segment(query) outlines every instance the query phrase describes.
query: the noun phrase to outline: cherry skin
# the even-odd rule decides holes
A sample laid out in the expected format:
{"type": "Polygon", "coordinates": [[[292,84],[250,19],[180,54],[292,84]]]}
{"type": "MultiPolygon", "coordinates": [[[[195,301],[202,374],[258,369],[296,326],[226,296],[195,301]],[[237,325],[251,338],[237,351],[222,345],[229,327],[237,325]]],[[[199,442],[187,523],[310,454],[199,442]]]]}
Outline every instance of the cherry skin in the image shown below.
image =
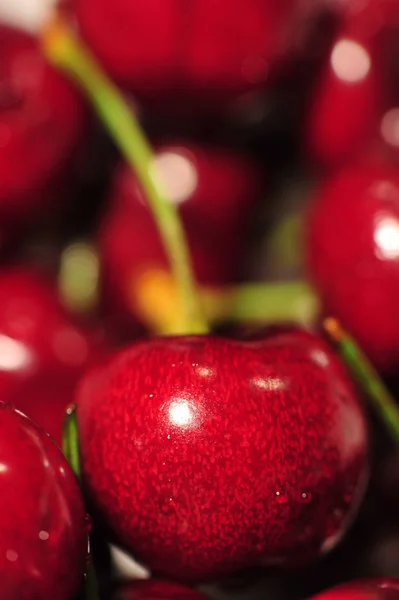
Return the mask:
{"type": "Polygon", "coordinates": [[[152,579],[144,581],[136,581],[121,588],[116,594],[115,600],[205,600],[205,596],[198,592],[192,589],[184,587],[174,582],[152,579]]]}
{"type": "Polygon", "coordinates": [[[297,32],[296,24],[303,5],[296,0],[285,0],[278,2],[259,0],[251,0],[243,6],[241,1],[203,0],[184,6],[177,0],[152,0],[145,3],[137,3],[126,0],[74,0],[78,20],[82,34],[112,76],[121,84],[147,100],[157,100],[161,105],[170,100],[172,107],[177,101],[181,109],[192,103],[203,112],[211,105],[223,103],[247,92],[263,87],[270,77],[270,71],[287,53],[297,32]]]}
{"type": "Polygon", "coordinates": [[[256,564],[297,564],[311,560],[335,545],[346,529],[361,498],[367,476],[367,434],[363,412],[350,382],[338,376],[335,357],[301,336],[293,342],[271,338],[255,341],[243,341],[194,336],[155,339],[134,343],[110,362],[103,373],[77,391],[78,423],[84,479],[89,495],[117,541],[154,572],[179,580],[196,581],[213,579],[256,564]]]}
{"type": "Polygon", "coordinates": [[[0,98],[0,215],[3,223],[19,225],[22,220],[25,224],[42,210],[55,209],[54,197],[60,197],[61,179],[83,132],[84,114],[82,102],[68,81],[46,62],[39,49],[39,43],[24,32],[0,25],[0,52],[2,57],[0,71],[1,85],[0,98]]]}
{"type": "Polygon", "coordinates": [[[86,564],[87,544],[87,530],[84,507],[75,477],[61,451],[44,430],[21,413],[0,402],[0,488],[2,507],[0,514],[0,555],[1,597],[5,600],[50,600],[56,598],[60,600],[70,600],[81,585],[86,564]]]}
{"type": "Polygon", "coordinates": [[[392,578],[376,578],[374,579],[367,579],[355,581],[339,585],[331,589],[322,592],[313,597],[313,600],[399,600],[399,580],[392,578]]]}
{"type": "MultiPolygon", "coordinates": [[[[154,170],[169,196],[178,207],[187,234],[196,274],[201,283],[220,284],[230,282],[237,276],[242,257],[247,221],[262,191],[262,179],[256,166],[247,158],[220,148],[212,148],[177,141],[157,146],[154,170]]],[[[130,169],[121,164],[115,176],[109,199],[109,208],[104,215],[98,235],[98,243],[101,256],[104,294],[108,307],[119,313],[134,314],[138,318],[133,289],[144,273],[151,271],[168,270],[168,264],[154,220],[146,205],[136,179],[130,169]]]]}
{"type": "Polygon", "coordinates": [[[393,26],[395,15],[397,27],[399,23],[399,11],[396,6],[396,16],[392,8],[394,3],[377,0],[370,0],[364,3],[347,3],[340,28],[332,45],[328,61],[317,83],[306,124],[305,135],[311,155],[323,166],[332,169],[342,166],[367,152],[374,154],[389,154],[390,148],[385,148],[383,124],[384,115],[394,106],[398,99],[395,89],[392,61],[398,46],[397,30],[393,26]]]}
{"type": "Polygon", "coordinates": [[[377,166],[364,168],[360,166],[343,170],[326,181],[317,192],[310,209],[307,227],[307,262],[309,275],[319,293],[324,312],[336,316],[355,338],[377,367],[388,372],[399,364],[399,324],[397,319],[396,300],[399,289],[399,177],[396,169],[388,166],[377,166]]]}
{"type": "Polygon", "coordinates": [[[75,384],[83,372],[101,351],[101,345],[93,333],[74,321],[62,307],[54,289],[47,279],[27,269],[14,267],[0,272],[0,395],[2,399],[11,402],[19,409],[38,422],[60,443],[61,427],[64,412],[67,405],[72,402],[75,384]]]}

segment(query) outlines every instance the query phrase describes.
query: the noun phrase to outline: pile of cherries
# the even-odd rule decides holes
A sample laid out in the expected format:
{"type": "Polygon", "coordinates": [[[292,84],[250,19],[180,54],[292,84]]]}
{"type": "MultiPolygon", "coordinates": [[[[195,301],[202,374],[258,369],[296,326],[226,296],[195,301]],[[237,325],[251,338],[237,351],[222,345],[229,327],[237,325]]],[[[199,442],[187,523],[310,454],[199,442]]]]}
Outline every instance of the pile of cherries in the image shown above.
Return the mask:
{"type": "Polygon", "coordinates": [[[138,177],[125,162],[77,85],[45,57],[40,34],[18,27],[18,17],[0,25],[0,600],[200,600],[205,598],[255,600],[399,600],[399,453],[320,326],[323,317],[334,316],[354,339],[395,395],[399,362],[399,8],[398,0],[351,0],[344,2],[293,0],[69,0],[62,5],[62,15],[127,99],[155,150],[150,173],[181,216],[199,289],[221,293],[250,283],[265,315],[238,323],[231,314],[220,317],[210,334],[154,335],[151,325],[162,319],[164,305],[171,301],[164,284],[170,272],[166,253],[138,177]],[[268,320],[268,288],[277,282],[306,280],[318,298],[317,310],[300,324],[295,311],[281,323],[268,320]],[[62,451],[64,414],[75,403],[80,466],[73,471],[62,451]],[[159,284],[156,300],[146,312],[142,292],[151,281],[159,284]],[[93,289],[90,302],[72,302],[93,289]],[[300,234],[294,235],[293,218],[300,223],[300,234]]]}

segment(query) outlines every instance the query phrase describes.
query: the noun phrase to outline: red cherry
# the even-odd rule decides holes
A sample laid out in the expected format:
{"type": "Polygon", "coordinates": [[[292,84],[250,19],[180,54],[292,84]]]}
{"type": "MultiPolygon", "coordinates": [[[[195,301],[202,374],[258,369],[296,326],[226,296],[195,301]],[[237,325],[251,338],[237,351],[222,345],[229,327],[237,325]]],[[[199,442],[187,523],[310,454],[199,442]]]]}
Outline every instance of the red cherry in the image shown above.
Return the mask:
{"type": "Polygon", "coordinates": [[[46,62],[40,51],[38,42],[25,33],[0,24],[0,51],[1,57],[0,76],[0,215],[3,223],[27,221],[41,210],[50,208],[59,194],[60,178],[82,133],[83,119],[83,109],[81,101],[66,79],[46,62]]]}
{"type": "Polygon", "coordinates": [[[70,600],[81,584],[86,562],[87,546],[87,533],[84,508],[76,480],[66,460],[56,445],[46,433],[30,419],[1,402],[0,407],[0,490],[1,500],[0,523],[0,562],[1,594],[2,600],[54,600],[70,600]]]}
{"type": "Polygon", "coordinates": [[[392,82],[392,57],[397,44],[397,30],[392,28],[392,19],[388,19],[389,10],[384,8],[384,2],[372,0],[360,7],[355,3],[348,3],[347,13],[332,46],[327,64],[317,84],[310,110],[305,133],[310,151],[317,161],[330,168],[340,166],[366,152],[369,145],[384,145],[381,136],[381,122],[385,112],[395,104],[395,86],[392,82]]]}
{"type": "Polygon", "coordinates": [[[2,399],[10,402],[40,424],[60,442],[62,418],[66,407],[73,399],[74,386],[84,370],[100,350],[100,345],[91,334],[73,320],[62,307],[55,291],[47,280],[28,270],[15,268],[0,272],[0,394],[2,399]]]}
{"type": "Polygon", "coordinates": [[[302,3],[295,0],[282,0],[278,2],[259,0],[250,0],[243,6],[241,0],[201,0],[184,6],[177,0],[149,0],[143,4],[125,0],[75,0],[76,12],[81,30],[85,38],[111,74],[118,82],[148,99],[160,101],[175,100],[184,109],[188,99],[202,110],[206,110],[208,101],[217,102],[233,99],[243,93],[262,87],[270,76],[270,71],[292,45],[292,39],[296,32],[295,27],[302,3]]]}
{"type": "Polygon", "coordinates": [[[366,450],[367,440],[364,416],[350,382],[339,376],[329,353],[301,338],[293,342],[271,338],[258,341],[241,341],[194,336],[155,339],[134,344],[111,362],[101,378],[78,391],[78,419],[85,484],[98,510],[119,541],[154,572],[189,581],[215,578],[255,564],[295,564],[310,560],[331,548],[343,534],[361,497],[367,472],[366,450]]]}
{"type": "Polygon", "coordinates": [[[366,169],[359,167],[344,170],[328,180],[317,192],[310,211],[307,236],[307,258],[309,274],[320,295],[324,311],[339,318],[343,324],[354,336],[376,366],[383,370],[390,370],[399,364],[399,324],[397,318],[397,298],[399,291],[399,175],[396,169],[382,166],[371,166],[366,169]]]}
{"type": "Polygon", "coordinates": [[[192,589],[184,587],[173,582],[153,579],[145,581],[137,581],[127,585],[117,592],[115,600],[205,600],[205,597],[200,593],[192,589]]]}
{"type": "Polygon", "coordinates": [[[374,579],[365,579],[343,584],[323,592],[315,596],[312,600],[399,600],[399,580],[392,578],[376,578],[374,579]]]}
{"type": "MultiPolygon", "coordinates": [[[[169,196],[178,206],[187,233],[196,273],[202,283],[219,284],[230,281],[237,275],[242,256],[246,230],[245,225],[262,188],[260,175],[254,164],[250,160],[226,150],[176,142],[172,144],[158,146],[155,163],[156,171],[169,196]]],[[[153,218],[146,205],[135,177],[127,166],[121,165],[116,174],[110,196],[110,206],[103,219],[98,236],[98,240],[102,261],[105,293],[111,307],[126,313],[132,313],[132,283],[148,270],[168,268],[162,244],[153,218]]]]}

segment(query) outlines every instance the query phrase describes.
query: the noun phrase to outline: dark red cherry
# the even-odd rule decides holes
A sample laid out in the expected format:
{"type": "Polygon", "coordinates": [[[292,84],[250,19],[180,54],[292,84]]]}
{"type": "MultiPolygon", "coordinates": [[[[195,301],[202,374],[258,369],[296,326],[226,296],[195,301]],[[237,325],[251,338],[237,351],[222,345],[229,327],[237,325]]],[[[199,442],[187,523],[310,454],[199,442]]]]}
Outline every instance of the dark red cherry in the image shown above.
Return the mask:
{"type": "Polygon", "coordinates": [[[304,5],[296,0],[284,0],[277,2],[266,0],[251,0],[244,5],[240,0],[201,0],[183,4],[178,0],[150,0],[144,3],[132,2],[128,0],[74,0],[79,24],[83,35],[112,76],[120,83],[145,98],[162,102],[172,100],[179,103],[180,108],[187,108],[187,100],[203,112],[210,103],[224,102],[265,85],[274,66],[292,48],[298,18],[304,5]]]}
{"type": "Polygon", "coordinates": [[[1,500],[0,523],[0,562],[1,596],[3,600],[71,600],[81,584],[86,564],[87,546],[87,532],[84,507],[75,477],[62,453],[45,431],[21,413],[0,402],[0,490],[1,500]]]}
{"type": "Polygon", "coordinates": [[[136,581],[123,587],[117,592],[114,600],[206,600],[203,595],[195,590],[182,586],[174,582],[154,579],[143,581],[136,581]]]}
{"type": "Polygon", "coordinates": [[[2,224],[26,222],[43,210],[55,209],[62,187],[60,179],[82,134],[83,122],[83,111],[82,102],[68,81],[46,62],[40,51],[38,42],[24,32],[0,25],[0,216],[2,224]]]}
{"type": "MultiPolygon", "coordinates": [[[[355,159],[359,155],[369,152],[379,153],[383,150],[373,148],[384,144],[382,127],[388,128],[389,124],[383,125],[384,114],[395,105],[397,98],[393,68],[393,60],[399,47],[397,41],[397,29],[392,27],[391,12],[388,8],[388,3],[378,0],[373,0],[363,3],[348,3],[342,24],[332,45],[328,60],[317,84],[306,123],[306,139],[312,155],[319,163],[330,168],[335,168],[355,159]]],[[[398,18],[399,12],[396,8],[398,18]]]]}
{"type": "Polygon", "coordinates": [[[380,166],[359,167],[345,169],[325,182],[316,193],[310,210],[307,235],[307,258],[309,274],[320,295],[324,312],[339,318],[376,365],[383,370],[395,369],[399,362],[399,323],[397,317],[397,296],[399,292],[399,174],[396,168],[380,166]]]}
{"type": "Polygon", "coordinates": [[[66,407],[73,399],[73,393],[76,382],[90,362],[95,359],[100,350],[100,343],[92,333],[76,322],[62,307],[55,291],[49,281],[35,273],[23,268],[4,269],[0,274],[0,399],[9,401],[40,424],[60,442],[62,418],[66,407]]]}
{"type": "Polygon", "coordinates": [[[334,546],[344,533],[361,498],[367,476],[367,439],[364,415],[348,378],[339,376],[334,357],[317,342],[312,345],[305,336],[294,341],[270,338],[256,341],[241,341],[195,336],[156,339],[135,343],[110,362],[103,373],[78,391],[78,421],[85,484],[91,497],[116,539],[154,572],[187,581],[213,579],[256,564],[296,564],[309,561],[334,546]]]}
{"type": "MultiPolygon", "coordinates": [[[[248,221],[255,204],[262,191],[262,179],[256,167],[249,159],[223,149],[204,147],[185,142],[176,142],[158,147],[153,168],[155,174],[173,202],[178,206],[187,234],[197,278],[203,283],[219,284],[231,281],[239,274],[248,221]]],[[[110,205],[103,218],[98,237],[102,263],[104,291],[109,304],[120,312],[134,313],[134,287],[145,272],[168,268],[164,250],[153,218],[147,207],[136,178],[127,166],[121,165],[116,173],[110,196],[110,205]]]]}
{"type": "Polygon", "coordinates": [[[399,600],[399,580],[392,578],[376,578],[374,579],[365,579],[342,584],[328,590],[324,591],[313,597],[313,600],[399,600]]]}

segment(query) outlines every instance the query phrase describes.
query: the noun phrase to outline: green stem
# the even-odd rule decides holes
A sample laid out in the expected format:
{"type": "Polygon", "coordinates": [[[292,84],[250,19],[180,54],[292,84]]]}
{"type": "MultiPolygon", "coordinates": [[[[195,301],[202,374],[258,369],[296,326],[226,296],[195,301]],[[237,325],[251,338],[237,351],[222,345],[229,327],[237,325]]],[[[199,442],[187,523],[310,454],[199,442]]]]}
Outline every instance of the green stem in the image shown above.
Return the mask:
{"type": "Polygon", "coordinates": [[[326,318],[323,323],[323,327],[327,334],[336,346],[342,359],[347,366],[349,371],[354,379],[365,394],[374,410],[385,424],[393,440],[399,444],[399,409],[397,404],[375,369],[354,340],[342,327],[336,319],[332,318],[326,318]]]}
{"type": "Polygon", "coordinates": [[[70,405],[67,409],[64,417],[62,435],[62,446],[63,452],[69,463],[79,482],[81,477],[78,438],[78,433],[76,415],[76,405],[70,405]]]}
{"type": "Polygon", "coordinates": [[[319,304],[315,294],[307,283],[302,281],[295,282],[267,283],[248,283],[221,289],[204,288],[202,292],[204,307],[209,318],[213,321],[227,320],[250,323],[298,322],[304,324],[312,324],[318,312],[319,304]]]}
{"type": "MultiPolygon", "coordinates": [[[[72,405],[67,408],[64,418],[62,434],[62,446],[63,452],[77,478],[80,484],[81,479],[81,473],[79,452],[78,433],[76,414],[76,405],[72,405]]],[[[90,553],[88,561],[87,570],[85,580],[85,600],[99,600],[99,590],[96,572],[90,553]]]]}
{"type": "Polygon", "coordinates": [[[122,154],[136,174],[158,227],[170,265],[181,295],[183,308],[186,314],[184,330],[175,333],[204,333],[209,330],[203,314],[196,283],[193,274],[189,252],[183,228],[177,211],[173,204],[165,198],[151,175],[151,166],[153,162],[153,154],[145,136],[136,118],[119,90],[105,74],[85,46],[61,23],[55,25],[43,36],[43,47],[49,59],[66,72],[78,83],[85,93],[122,154]]]}

